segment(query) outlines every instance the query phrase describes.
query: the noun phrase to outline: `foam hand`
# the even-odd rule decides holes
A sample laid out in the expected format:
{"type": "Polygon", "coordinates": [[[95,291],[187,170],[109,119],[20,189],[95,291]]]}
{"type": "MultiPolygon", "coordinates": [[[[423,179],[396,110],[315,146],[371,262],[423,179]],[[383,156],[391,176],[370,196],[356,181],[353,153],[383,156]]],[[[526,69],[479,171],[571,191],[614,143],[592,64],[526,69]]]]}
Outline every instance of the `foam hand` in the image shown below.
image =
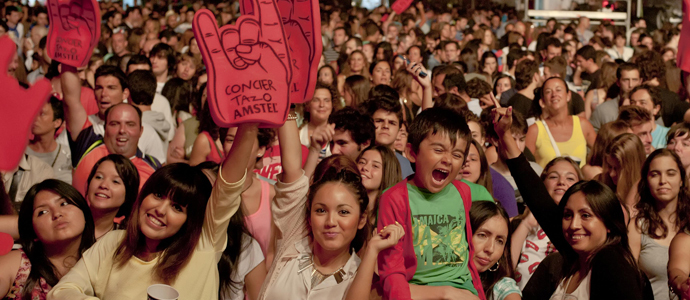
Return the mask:
{"type": "Polygon", "coordinates": [[[8,67],[16,52],[16,45],[9,36],[0,38],[0,85],[3,89],[3,95],[0,99],[0,125],[3,129],[0,133],[0,171],[10,171],[16,168],[27,145],[31,126],[36,116],[48,98],[52,89],[50,82],[46,79],[39,80],[29,89],[22,88],[16,79],[8,75],[8,67]]]}
{"type": "Polygon", "coordinates": [[[235,25],[228,25],[218,28],[215,17],[211,12],[205,9],[200,10],[194,15],[193,30],[207,70],[208,78],[208,98],[210,110],[216,124],[222,127],[231,127],[241,123],[254,122],[262,123],[262,127],[279,127],[285,122],[289,108],[290,98],[289,87],[290,77],[289,56],[286,45],[286,40],[275,3],[270,0],[257,0],[254,4],[257,9],[255,15],[245,15],[240,17],[235,25]]]}
{"type": "Polygon", "coordinates": [[[48,11],[52,21],[46,46],[50,57],[52,59],[71,66],[78,67],[86,66],[88,63],[94,48],[97,44],[100,37],[100,11],[99,6],[96,0],[48,0],[48,11]]]}
{"type": "MultiPolygon", "coordinates": [[[[290,88],[292,103],[302,103],[312,99],[318,73],[318,66],[322,51],[321,28],[320,12],[318,0],[276,0],[285,33],[288,43],[288,47],[290,54],[290,64],[292,71],[292,78],[290,88]]],[[[255,15],[255,10],[251,0],[243,0],[241,7],[241,11],[243,15],[255,15]]]]}

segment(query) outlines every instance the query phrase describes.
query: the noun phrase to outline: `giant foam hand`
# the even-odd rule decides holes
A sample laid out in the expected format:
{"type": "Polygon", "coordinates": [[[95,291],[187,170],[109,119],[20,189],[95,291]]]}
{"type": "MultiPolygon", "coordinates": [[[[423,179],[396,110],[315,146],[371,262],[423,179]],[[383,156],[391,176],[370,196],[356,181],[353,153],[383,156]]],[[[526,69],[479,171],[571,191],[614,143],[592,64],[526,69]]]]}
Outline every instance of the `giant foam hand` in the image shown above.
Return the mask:
{"type": "Polygon", "coordinates": [[[286,40],[275,3],[271,0],[256,0],[257,13],[251,16],[247,15],[240,17],[235,25],[228,25],[218,28],[214,15],[206,9],[199,10],[194,16],[193,29],[202,57],[207,68],[208,80],[208,98],[210,110],[216,124],[222,127],[230,127],[240,123],[253,122],[261,123],[263,127],[277,127],[282,125],[285,121],[290,103],[289,83],[290,77],[289,55],[286,45],[286,40]]]}
{"type": "Polygon", "coordinates": [[[88,63],[94,48],[97,44],[100,37],[100,11],[99,6],[96,0],[48,0],[48,9],[52,22],[48,36],[47,45],[48,54],[52,59],[71,66],[78,67],[86,66],[88,63]]]}
{"type": "MultiPolygon", "coordinates": [[[[312,99],[317,79],[318,65],[322,51],[321,28],[320,12],[318,0],[276,0],[279,10],[281,19],[287,40],[290,53],[292,73],[292,81],[290,86],[291,100],[294,103],[302,103],[312,99]]],[[[252,0],[243,0],[241,4],[240,8],[243,15],[254,15],[254,5],[252,0]]]]}
{"type": "Polygon", "coordinates": [[[36,116],[48,98],[52,89],[50,82],[46,79],[39,80],[29,89],[22,88],[16,79],[8,75],[8,67],[16,52],[16,45],[9,36],[0,38],[0,85],[3,89],[3,95],[0,99],[0,127],[4,128],[0,132],[0,171],[10,171],[16,168],[27,145],[31,126],[36,116]]]}

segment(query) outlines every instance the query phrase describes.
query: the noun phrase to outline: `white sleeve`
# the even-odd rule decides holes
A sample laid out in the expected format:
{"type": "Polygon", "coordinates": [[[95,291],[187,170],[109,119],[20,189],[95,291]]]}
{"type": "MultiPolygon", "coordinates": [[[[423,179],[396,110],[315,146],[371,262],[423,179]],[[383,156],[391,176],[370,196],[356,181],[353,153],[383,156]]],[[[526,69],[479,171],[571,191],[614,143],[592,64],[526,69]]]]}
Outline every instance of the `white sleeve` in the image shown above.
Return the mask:
{"type": "MultiPolygon", "coordinates": [[[[244,277],[248,274],[261,263],[265,260],[259,244],[255,239],[245,234],[243,237],[242,250],[240,253],[239,262],[237,268],[231,276],[232,282],[240,282],[244,287],[244,277]]],[[[222,295],[222,300],[239,300],[244,299],[243,289],[234,292],[229,295],[222,295]]]]}

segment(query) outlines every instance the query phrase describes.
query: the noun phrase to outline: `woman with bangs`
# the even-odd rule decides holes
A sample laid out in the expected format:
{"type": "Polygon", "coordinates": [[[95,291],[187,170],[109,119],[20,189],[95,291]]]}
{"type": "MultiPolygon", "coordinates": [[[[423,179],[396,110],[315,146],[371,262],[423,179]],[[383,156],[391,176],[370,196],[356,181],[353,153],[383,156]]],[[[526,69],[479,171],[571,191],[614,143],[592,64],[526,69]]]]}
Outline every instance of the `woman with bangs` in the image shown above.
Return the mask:
{"type": "Polygon", "coordinates": [[[635,206],[638,215],[628,225],[628,237],[633,256],[637,259],[640,268],[650,280],[656,300],[669,299],[667,268],[670,244],[677,232],[689,224],[687,217],[690,216],[690,196],[686,184],[686,174],[679,157],[669,149],[658,149],[651,153],[643,165],[641,174],[642,178],[638,186],[639,201],[635,206]]]}
{"type": "Polygon", "coordinates": [[[18,225],[20,237],[19,242],[22,248],[0,256],[0,295],[5,299],[46,299],[46,295],[82,256],[85,251],[95,242],[93,218],[86,201],[76,189],[63,181],[48,179],[31,187],[27,193],[22,203],[18,218],[18,225]]]}
{"type": "MultiPolygon", "coordinates": [[[[528,208],[517,220],[518,225],[512,234],[511,255],[512,261],[517,264],[516,271],[519,287],[523,290],[539,264],[550,254],[557,251],[547,235],[528,208]]],[[[583,179],[583,175],[579,168],[577,163],[568,157],[557,157],[548,163],[541,175],[540,178],[548,193],[557,205],[559,204],[566,191],[574,184],[583,179]]]]}
{"type": "Polygon", "coordinates": [[[606,156],[606,150],[609,144],[611,144],[612,140],[623,133],[632,133],[631,127],[625,122],[621,120],[616,120],[602,125],[599,131],[592,150],[589,154],[587,164],[582,167],[582,172],[585,177],[581,179],[590,180],[594,179],[602,173],[604,160],[606,156]]]}
{"type": "Polygon", "coordinates": [[[257,124],[241,124],[234,144],[222,166],[213,189],[202,169],[184,164],[170,164],[156,171],[144,185],[131,213],[127,230],[109,232],[95,244],[49,294],[49,299],[83,299],[92,297],[103,298],[112,297],[132,299],[146,299],[148,286],[160,283],[170,285],[180,293],[180,299],[217,299],[219,290],[217,265],[227,241],[227,229],[230,219],[240,206],[242,189],[246,175],[246,168],[258,130],[257,124]]]}
{"type": "Polygon", "coordinates": [[[628,197],[629,195],[637,193],[634,189],[635,185],[640,179],[640,171],[646,158],[644,147],[639,137],[631,133],[625,133],[614,138],[606,149],[607,155],[603,163],[602,172],[597,179],[608,186],[615,191],[618,197],[622,200],[628,211],[632,210],[635,205],[634,200],[637,197],[628,197]]]}
{"type": "Polygon", "coordinates": [[[331,156],[321,161],[316,167],[311,185],[300,164],[301,153],[297,127],[292,116],[278,131],[283,169],[280,180],[276,184],[276,194],[272,204],[273,220],[277,230],[275,234],[279,237],[274,258],[258,299],[347,299],[361,299],[369,295],[376,259],[379,251],[395,244],[402,235],[402,228],[394,223],[367,242],[370,234],[366,210],[368,206],[369,196],[354,162],[341,155],[331,156]],[[357,252],[365,254],[361,261],[357,252]]]}
{"type": "Polygon", "coordinates": [[[632,254],[628,241],[626,222],[621,204],[613,190],[598,181],[581,181],[571,186],[563,195],[558,204],[552,199],[547,188],[541,184],[510,134],[512,119],[512,108],[499,108],[494,110],[494,127],[500,138],[510,170],[513,175],[526,203],[558,252],[547,257],[539,266],[523,291],[524,299],[653,299],[653,292],[642,275],[632,254]]]}
{"type": "Polygon", "coordinates": [[[97,161],[88,177],[86,196],[95,224],[95,235],[98,240],[112,230],[123,229],[126,227],[133,205],[136,200],[139,188],[139,175],[137,169],[129,159],[117,154],[110,154],[97,161]]]}
{"type": "Polygon", "coordinates": [[[351,107],[359,109],[362,104],[369,98],[369,93],[372,87],[371,81],[363,76],[359,75],[353,75],[346,78],[345,83],[343,87],[343,91],[342,95],[344,106],[351,107]]]}
{"type": "Polygon", "coordinates": [[[402,180],[401,169],[394,152],[387,147],[374,145],[369,147],[362,151],[356,161],[362,179],[362,183],[367,192],[369,201],[366,210],[369,220],[369,224],[373,229],[376,225],[376,220],[378,209],[378,201],[383,191],[401,181],[402,180]]]}

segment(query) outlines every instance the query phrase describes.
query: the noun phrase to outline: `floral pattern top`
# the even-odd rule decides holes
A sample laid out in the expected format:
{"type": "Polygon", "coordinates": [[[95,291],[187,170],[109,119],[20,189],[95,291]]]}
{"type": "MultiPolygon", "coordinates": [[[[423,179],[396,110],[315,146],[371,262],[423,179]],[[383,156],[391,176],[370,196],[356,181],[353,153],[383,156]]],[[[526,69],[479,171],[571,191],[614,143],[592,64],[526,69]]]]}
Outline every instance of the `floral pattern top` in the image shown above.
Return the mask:
{"type": "Polygon", "coordinates": [[[21,259],[19,268],[13,284],[7,294],[2,300],[7,300],[11,299],[16,300],[46,300],[48,292],[53,288],[49,285],[48,285],[44,278],[40,278],[39,283],[35,285],[30,294],[30,299],[22,298],[23,290],[31,270],[31,263],[26,253],[22,250],[17,250],[21,252],[21,259]]]}

